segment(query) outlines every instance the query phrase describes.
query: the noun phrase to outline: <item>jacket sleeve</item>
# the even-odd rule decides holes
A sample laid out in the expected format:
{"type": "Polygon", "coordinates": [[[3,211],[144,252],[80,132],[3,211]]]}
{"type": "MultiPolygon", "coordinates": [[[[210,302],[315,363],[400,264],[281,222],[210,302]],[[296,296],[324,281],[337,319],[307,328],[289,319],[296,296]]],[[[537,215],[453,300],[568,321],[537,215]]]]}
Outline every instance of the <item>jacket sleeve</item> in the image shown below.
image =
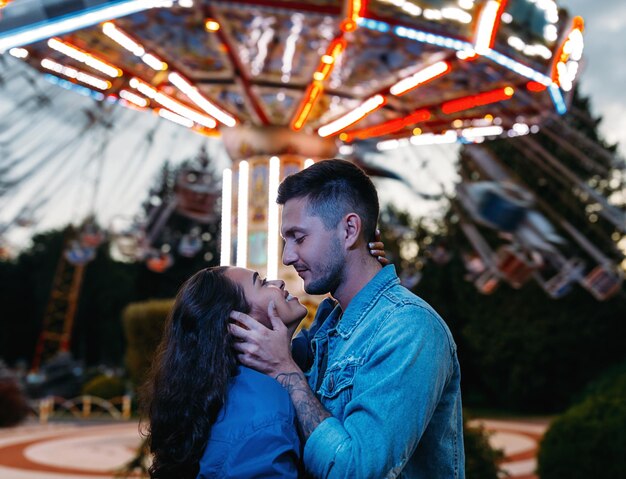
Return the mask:
{"type": "Polygon", "coordinates": [[[363,361],[355,373],[351,398],[345,406],[343,421],[333,417],[325,419],[313,432],[305,445],[304,462],[308,471],[317,478],[373,478],[396,477],[414,452],[436,408],[453,369],[451,345],[442,326],[432,314],[416,306],[405,305],[396,309],[390,317],[381,318],[381,324],[363,361]]]}
{"type": "Polygon", "coordinates": [[[300,465],[300,442],[294,424],[285,420],[269,423],[263,427],[255,429],[253,433],[249,435],[233,446],[220,477],[224,479],[273,478],[297,479],[300,465]]]}

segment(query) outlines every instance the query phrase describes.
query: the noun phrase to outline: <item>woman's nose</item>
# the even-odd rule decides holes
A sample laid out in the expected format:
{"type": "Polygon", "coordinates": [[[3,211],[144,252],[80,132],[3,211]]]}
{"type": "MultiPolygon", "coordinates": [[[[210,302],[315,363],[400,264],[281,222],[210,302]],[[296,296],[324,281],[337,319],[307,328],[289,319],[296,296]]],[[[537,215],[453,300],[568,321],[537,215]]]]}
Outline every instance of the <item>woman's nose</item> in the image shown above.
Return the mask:
{"type": "Polygon", "coordinates": [[[267,282],[269,283],[269,284],[279,288],[279,289],[284,290],[285,286],[285,282],[282,280],[271,280],[267,282]]]}

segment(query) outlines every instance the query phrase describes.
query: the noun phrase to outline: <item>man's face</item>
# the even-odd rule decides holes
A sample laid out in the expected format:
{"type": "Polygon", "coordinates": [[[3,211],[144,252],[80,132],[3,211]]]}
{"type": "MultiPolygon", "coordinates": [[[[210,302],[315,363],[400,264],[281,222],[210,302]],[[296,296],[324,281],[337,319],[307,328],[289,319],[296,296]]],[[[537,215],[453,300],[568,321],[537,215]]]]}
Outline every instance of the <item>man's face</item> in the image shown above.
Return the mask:
{"type": "Polygon", "coordinates": [[[304,290],[309,294],[319,294],[334,293],[341,281],[344,267],[344,257],[343,246],[340,240],[340,225],[327,231],[320,217],[309,215],[307,211],[308,200],[304,198],[294,198],[286,202],[283,207],[282,216],[281,234],[285,241],[283,253],[283,264],[292,265],[304,281],[304,290]]]}

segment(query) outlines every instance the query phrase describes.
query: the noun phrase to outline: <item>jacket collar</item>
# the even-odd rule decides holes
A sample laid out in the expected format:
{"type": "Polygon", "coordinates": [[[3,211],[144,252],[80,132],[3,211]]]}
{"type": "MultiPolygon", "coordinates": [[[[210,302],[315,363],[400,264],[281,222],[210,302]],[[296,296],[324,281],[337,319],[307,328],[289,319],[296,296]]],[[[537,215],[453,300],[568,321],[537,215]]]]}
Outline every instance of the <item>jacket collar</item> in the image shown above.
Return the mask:
{"type": "Polygon", "coordinates": [[[345,339],[349,337],[357,326],[370,311],[381,295],[389,288],[400,283],[394,265],[387,265],[381,269],[371,281],[357,293],[348,306],[337,326],[336,331],[341,337],[345,339]]]}

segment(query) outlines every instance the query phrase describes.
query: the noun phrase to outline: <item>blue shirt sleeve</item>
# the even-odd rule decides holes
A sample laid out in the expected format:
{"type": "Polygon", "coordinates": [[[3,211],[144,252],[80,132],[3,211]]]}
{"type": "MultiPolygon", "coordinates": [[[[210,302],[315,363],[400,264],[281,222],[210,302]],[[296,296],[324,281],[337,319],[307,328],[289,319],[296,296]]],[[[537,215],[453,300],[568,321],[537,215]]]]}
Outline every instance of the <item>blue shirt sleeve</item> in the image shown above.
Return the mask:
{"type": "Polygon", "coordinates": [[[282,478],[286,479],[297,478],[299,469],[301,448],[295,425],[286,421],[271,422],[265,426],[257,429],[251,434],[234,445],[225,464],[220,478],[227,479],[261,478],[282,478]]]}

